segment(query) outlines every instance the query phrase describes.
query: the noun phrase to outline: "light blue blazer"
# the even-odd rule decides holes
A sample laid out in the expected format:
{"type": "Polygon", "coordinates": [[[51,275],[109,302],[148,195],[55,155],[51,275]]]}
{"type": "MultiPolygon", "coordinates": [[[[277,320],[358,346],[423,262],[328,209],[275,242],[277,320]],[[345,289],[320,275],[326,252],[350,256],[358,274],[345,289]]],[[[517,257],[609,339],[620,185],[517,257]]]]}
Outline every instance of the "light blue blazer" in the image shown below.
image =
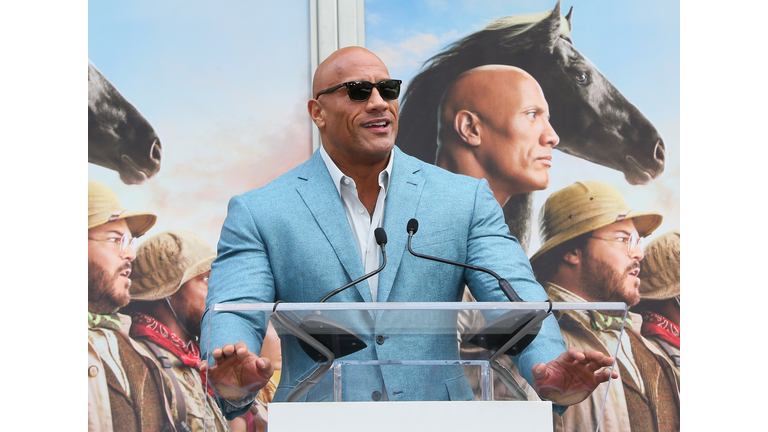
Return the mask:
{"type": "MultiPolygon", "coordinates": [[[[215,303],[317,302],[327,293],[366,274],[338,192],[318,151],[308,161],[262,187],[231,199],[218,246],[218,257],[213,261],[200,346],[207,357],[209,310],[215,303]]],[[[394,302],[460,302],[465,283],[479,302],[508,301],[495,279],[483,273],[414,257],[406,251],[408,220],[416,217],[420,227],[411,244],[416,252],[489,268],[508,280],[525,301],[545,301],[546,293],[535,280],[528,259],[515,238],[510,235],[501,210],[486,181],[455,174],[405,155],[395,146],[393,166],[385,207],[383,227],[387,234],[387,265],[379,275],[378,300],[394,302]]],[[[344,400],[371,401],[374,393],[386,388],[388,400],[471,400],[472,393],[461,366],[439,368],[427,374],[413,376],[406,368],[389,367],[356,369],[359,373],[345,373],[344,400]]],[[[374,340],[376,323],[367,315],[357,324],[370,327],[363,339],[369,347],[344,359],[459,359],[455,332],[426,340],[399,335],[386,335],[383,345],[374,340]]],[[[259,353],[266,323],[243,314],[226,313],[213,319],[210,331],[210,348],[243,340],[252,352],[259,353]]],[[[566,349],[555,318],[547,317],[536,340],[514,359],[524,377],[532,383],[531,369],[534,363],[551,361],[566,349]]],[[[283,370],[274,401],[282,401],[295,385],[317,366],[304,354],[293,336],[282,338],[283,370]]],[[[368,302],[373,301],[366,281],[331,298],[330,302],[368,302]]],[[[301,399],[310,401],[332,401],[332,373],[328,374],[301,399]]],[[[446,318],[446,325],[455,325],[455,315],[446,318]]],[[[440,324],[426,321],[425,326],[440,324]]]]}

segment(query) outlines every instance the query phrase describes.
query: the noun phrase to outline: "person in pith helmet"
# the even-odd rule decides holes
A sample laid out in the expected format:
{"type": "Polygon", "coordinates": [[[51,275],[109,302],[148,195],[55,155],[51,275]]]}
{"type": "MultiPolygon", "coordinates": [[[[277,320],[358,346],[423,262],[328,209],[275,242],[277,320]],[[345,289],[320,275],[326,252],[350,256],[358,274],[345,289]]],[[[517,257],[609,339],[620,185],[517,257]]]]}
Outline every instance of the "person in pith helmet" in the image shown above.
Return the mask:
{"type": "Polygon", "coordinates": [[[147,211],[130,211],[123,208],[114,192],[104,184],[89,180],[88,187],[88,382],[89,389],[88,408],[88,428],[89,432],[153,430],[157,431],[174,430],[168,401],[163,386],[162,373],[149,354],[129,336],[130,318],[116,312],[130,301],[132,263],[136,257],[133,248],[135,239],[149,230],[157,220],[155,214],[147,211]]]}
{"type": "Polygon", "coordinates": [[[230,429],[214,399],[212,391],[208,391],[204,375],[200,374],[197,367],[200,362],[200,350],[198,344],[201,331],[200,323],[204,310],[211,264],[217,254],[198,234],[179,230],[169,230],[156,235],[146,240],[138,247],[133,265],[133,282],[130,289],[131,303],[122,311],[130,314],[133,322],[129,335],[151,353],[157,365],[162,368],[166,387],[170,389],[171,406],[175,425],[178,431],[224,431],[230,429]]]}
{"type": "Polygon", "coordinates": [[[645,256],[641,270],[640,302],[630,310],[643,316],[641,333],[669,356],[671,360],[679,370],[680,366],[680,231],[671,231],[651,241],[644,250],[645,256]]]}
{"type": "MultiPolygon", "coordinates": [[[[598,181],[584,181],[575,183],[550,195],[541,210],[539,224],[542,246],[530,259],[537,279],[553,302],[623,302],[630,306],[639,303],[641,282],[639,276],[643,256],[642,239],[652,233],[662,222],[663,216],[655,211],[641,211],[630,208],[621,193],[611,185],[598,181]]],[[[619,346],[616,365],[621,381],[610,386],[607,398],[605,384],[601,384],[585,401],[569,408],[563,416],[555,419],[555,430],[573,431],[592,430],[600,419],[600,431],[680,431],[679,373],[661,351],[640,334],[641,317],[631,312],[622,330],[624,312],[588,310],[560,310],[555,313],[567,345],[593,349],[609,355],[619,346]],[[606,409],[599,420],[603,405],[606,409]]]]}

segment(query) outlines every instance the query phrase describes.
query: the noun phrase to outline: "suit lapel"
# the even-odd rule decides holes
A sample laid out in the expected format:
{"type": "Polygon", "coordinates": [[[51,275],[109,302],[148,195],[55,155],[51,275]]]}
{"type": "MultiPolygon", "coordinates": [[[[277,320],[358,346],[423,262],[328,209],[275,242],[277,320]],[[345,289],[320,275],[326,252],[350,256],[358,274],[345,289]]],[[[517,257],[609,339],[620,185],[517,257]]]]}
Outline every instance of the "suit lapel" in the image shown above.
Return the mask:
{"type": "MultiPolygon", "coordinates": [[[[364,274],[364,270],[356,243],[350,227],[342,201],[319,151],[317,150],[299,173],[299,179],[304,181],[296,188],[298,192],[332,247],[345,270],[350,281],[359,278],[364,274]]],[[[364,301],[372,301],[370,289],[366,281],[355,286],[364,301]]],[[[329,292],[339,287],[328,287],[329,292]]]]}
{"type": "Polygon", "coordinates": [[[406,229],[408,221],[415,216],[425,181],[420,171],[420,166],[415,159],[408,157],[395,146],[394,151],[395,156],[390,183],[385,206],[384,225],[388,239],[388,244],[394,246],[387,249],[388,263],[384,270],[379,274],[378,301],[388,301],[389,296],[403,255],[405,253],[408,234],[406,229]]]}

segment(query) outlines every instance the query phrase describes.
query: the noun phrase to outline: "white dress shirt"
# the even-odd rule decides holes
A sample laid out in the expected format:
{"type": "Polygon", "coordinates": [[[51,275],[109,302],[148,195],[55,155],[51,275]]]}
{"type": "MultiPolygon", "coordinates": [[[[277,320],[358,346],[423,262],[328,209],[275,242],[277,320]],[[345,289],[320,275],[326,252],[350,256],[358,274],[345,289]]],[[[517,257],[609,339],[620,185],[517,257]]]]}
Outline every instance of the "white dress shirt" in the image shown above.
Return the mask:
{"type": "MultiPolygon", "coordinates": [[[[380,267],[380,252],[379,247],[375,240],[374,233],[375,229],[382,226],[383,220],[385,201],[393,164],[394,152],[390,152],[389,162],[384,170],[379,173],[378,182],[380,188],[372,217],[358,198],[356,185],[353,179],[343,174],[321,145],[319,150],[325,164],[341,197],[349,223],[355,239],[366,274],[380,267]]],[[[373,301],[377,301],[378,274],[367,279],[373,301]]],[[[353,276],[353,280],[364,275],[353,276]]],[[[334,289],[339,287],[328,287],[334,289]]]]}

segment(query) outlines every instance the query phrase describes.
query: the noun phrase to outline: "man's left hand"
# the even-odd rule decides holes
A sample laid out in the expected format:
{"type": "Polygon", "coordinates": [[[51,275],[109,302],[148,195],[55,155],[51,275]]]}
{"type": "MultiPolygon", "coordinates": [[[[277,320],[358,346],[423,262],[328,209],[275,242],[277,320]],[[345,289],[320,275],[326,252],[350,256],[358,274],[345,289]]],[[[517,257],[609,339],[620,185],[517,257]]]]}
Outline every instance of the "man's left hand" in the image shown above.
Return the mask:
{"type": "Polygon", "coordinates": [[[612,375],[610,368],[614,361],[613,357],[606,357],[603,353],[590,349],[583,351],[575,347],[571,347],[556,359],[546,364],[540,362],[532,367],[535,390],[540,396],[559,405],[567,406],[576,404],[586,399],[598,385],[609,380],[618,378],[618,372],[615,368],[612,375]]]}

